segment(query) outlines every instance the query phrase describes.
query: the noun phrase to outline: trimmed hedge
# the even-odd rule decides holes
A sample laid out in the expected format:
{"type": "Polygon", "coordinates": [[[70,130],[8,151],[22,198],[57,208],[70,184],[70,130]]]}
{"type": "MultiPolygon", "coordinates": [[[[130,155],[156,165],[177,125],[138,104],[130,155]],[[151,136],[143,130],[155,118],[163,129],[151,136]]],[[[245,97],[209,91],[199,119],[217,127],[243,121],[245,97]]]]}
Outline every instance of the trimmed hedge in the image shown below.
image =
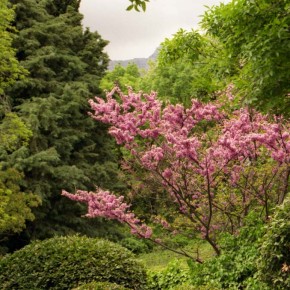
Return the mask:
{"type": "Polygon", "coordinates": [[[92,283],[85,284],[77,288],[73,289],[74,290],[131,290],[128,288],[126,288],[122,286],[118,285],[114,283],[106,282],[90,282],[92,283]]]}
{"type": "Polygon", "coordinates": [[[71,289],[90,282],[103,282],[105,281],[118,284],[131,289],[144,289],[146,284],[146,273],[144,267],[135,260],[134,256],[131,252],[119,245],[105,240],[76,236],[69,237],[58,237],[39,242],[35,242],[12,254],[4,257],[0,262],[0,281],[1,289],[18,289],[29,289],[33,290],[42,289],[71,289]]]}

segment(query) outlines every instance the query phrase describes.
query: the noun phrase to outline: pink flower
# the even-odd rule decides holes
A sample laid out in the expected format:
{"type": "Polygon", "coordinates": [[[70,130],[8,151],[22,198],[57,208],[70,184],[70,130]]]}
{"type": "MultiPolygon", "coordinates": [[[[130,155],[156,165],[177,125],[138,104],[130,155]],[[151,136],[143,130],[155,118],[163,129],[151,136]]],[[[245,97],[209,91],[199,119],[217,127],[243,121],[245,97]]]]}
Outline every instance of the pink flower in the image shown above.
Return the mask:
{"type": "Polygon", "coordinates": [[[163,172],[162,175],[164,178],[169,179],[172,177],[173,173],[171,169],[170,168],[166,168],[163,172]]]}
{"type": "MultiPolygon", "coordinates": [[[[119,88],[114,88],[107,96],[106,100],[99,98],[89,101],[92,111],[91,116],[97,121],[105,123],[110,126],[109,132],[119,144],[123,145],[131,154],[129,161],[133,160],[144,169],[148,170],[159,184],[164,188],[172,202],[176,204],[181,214],[193,221],[193,228],[199,229],[203,237],[208,238],[215,231],[229,224],[229,216],[231,209],[235,214],[243,210],[248,211],[249,207],[263,201],[263,195],[267,188],[274,187],[275,177],[280,182],[283,177],[278,175],[276,170],[269,170],[272,175],[267,179],[265,173],[261,173],[260,165],[266,163],[276,168],[286,168],[290,161],[290,151],[289,122],[277,117],[272,120],[267,116],[252,110],[245,108],[235,111],[231,116],[227,116],[222,111],[219,104],[208,103],[204,104],[197,100],[192,100],[191,107],[187,109],[182,105],[164,105],[158,100],[155,91],[148,94],[134,93],[130,87],[127,95],[122,93],[119,88]],[[213,225],[213,221],[220,221],[220,225],[213,225]],[[117,93],[118,101],[114,97],[117,93]],[[264,187],[260,186],[264,181],[264,187]]],[[[148,238],[152,237],[152,230],[141,222],[130,210],[123,197],[119,197],[98,188],[96,192],[77,191],[76,196],[64,191],[63,195],[77,201],[84,202],[88,205],[88,217],[101,216],[128,224],[134,234],[140,237],[148,238]]],[[[225,93],[229,99],[233,98],[232,91],[234,87],[230,84],[225,93]]],[[[169,223],[162,221],[164,227],[170,227],[169,223]]],[[[278,199],[271,196],[272,201],[278,199]]]]}
{"type": "Polygon", "coordinates": [[[119,222],[124,223],[130,226],[131,232],[139,236],[146,238],[150,238],[152,234],[152,229],[144,224],[140,224],[140,220],[134,216],[136,215],[129,211],[130,206],[123,202],[124,198],[123,196],[117,197],[109,192],[101,189],[97,188],[96,192],[90,192],[78,190],[75,195],[67,192],[67,191],[62,190],[62,195],[67,197],[73,200],[86,203],[88,206],[88,212],[86,216],[91,218],[98,217],[104,217],[108,219],[118,220],[119,222]]]}

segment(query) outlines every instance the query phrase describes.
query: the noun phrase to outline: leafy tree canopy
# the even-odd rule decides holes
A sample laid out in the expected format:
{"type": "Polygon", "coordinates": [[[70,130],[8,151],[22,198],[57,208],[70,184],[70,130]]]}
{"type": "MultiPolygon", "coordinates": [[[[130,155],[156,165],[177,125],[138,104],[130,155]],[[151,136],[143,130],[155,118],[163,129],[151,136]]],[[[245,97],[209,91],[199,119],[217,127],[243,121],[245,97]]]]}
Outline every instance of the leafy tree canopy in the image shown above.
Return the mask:
{"type": "Polygon", "coordinates": [[[238,61],[240,69],[234,80],[240,94],[248,104],[253,104],[262,110],[289,114],[290,99],[289,96],[290,87],[289,82],[289,74],[290,62],[289,58],[290,40],[289,34],[290,20],[290,6],[289,1],[285,0],[270,1],[266,0],[258,0],[254,1],[244,0],[235,0],[226,5],[222,4],[209,9],[205,14],[202,21],[202,27],[206,30],[208,34],[218,38],[224,45],[229,58],[233,61],[238,61]]]}
{"type": "Polygon", "coordinates": [[[11,25],[14,15],[13,9],[8,7],[8,0],[3,0],[0,4],[0,60],[1,58],[0,67],[0,96],[3,96],[4,90],[12,84],[23,75],[25,71],[19,64],[15,56],[15,51],[12,47],[13,36],[12,31],[15,31],[11,25]]]}
{"type": "Polygon", "coordinates": [[[284,203],[277,208],[275,213],[266,228],[266,232],[262,240],[261,253],[260,259],[257,261],[259,271],[258,274],[259,278],[266,283],[270,288],[279,289],[286,289],[290,287],[290,256],[289,252],[290,242],[290,200],[288,196],[284,201],[284,203]]]}
{"type": "Polygon", "coordinates": [[[169,98],[173,101],[182,103],[190,106],[191,97],[206,101],[211,100],[216,98],[217,91],[224,89],[235,71],[235,64],[230,62],[221,43],[215,38],[208,36],[203,36],[194,30],[188,31],[181,29],[170,39],[166,38],[161,44],[157,61],[143,78],[141,87],[146,91],[156,90],[161,98],[169,98]]]}
{"type": "MultiPolygon", "coordinates": [[[[194,83],[194,87],[202,87],[205,95],[209,94],[221,88],[227,83],[235,84],[236,93],[244,104],[250,105],[266,112],[289,114],[290,101],[289,94],[289,50],[290,46],[289,29],[290,24],[289,1],[281,0],[277,1],[259,0],[254,1],[244,0],[235,0],[227,4],[221,4],[208,9],[205,13],[201,22],[201,26],[205,32],[205,36],[193,30],[188,32],[181,30],[176,33],[172,39],[166,39],[162,44],[158,61],[158,69],[165,67],[168,71],[171,66],[183,61],[192,63],[192,79],[182,84],[186,88],[194,83]]],[[[201,97],[198,90],[193,90],[197,97],[201,97]]]]}
{"type": "Polygon", "coordinates": [[[114,85],[118,85],[121,89],[125,89],[127,87],[125,86],[130,86],[134,88],[135,89],[140,89],[140,87],[139,83],[141,78],[141,74],[136,64],[132,63],[129,63],[125,68],[119,64],[115,66],[113,70],[112,71],[108,71],[101,81],[100,86],[103,90],[106,90],[113,87],[114,85]]]}

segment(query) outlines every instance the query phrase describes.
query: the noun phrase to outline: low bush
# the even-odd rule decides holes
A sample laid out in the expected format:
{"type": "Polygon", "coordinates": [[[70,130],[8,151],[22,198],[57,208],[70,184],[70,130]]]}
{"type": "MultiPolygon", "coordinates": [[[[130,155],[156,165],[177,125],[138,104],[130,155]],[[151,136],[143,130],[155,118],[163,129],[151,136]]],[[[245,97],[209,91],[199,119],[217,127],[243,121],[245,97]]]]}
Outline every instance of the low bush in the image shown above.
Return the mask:
{"type": "Polygon", "coordinates": [[[39,242],[35,242],[12,254],[6,256],[0,260],[0,281],[1,289],[15,289],[19,290],[24,289],[31,289],[35,290],[40,289],[71,289],[93,281],[100,282],[105,281],[115,283],[131,289],[144,289],[146,282],[146,273],[143,266],[137,262],[131,252],[119,245],[105,240],[76,236],[69,237],[58,237],[39,242]]]}
{"type": "Polygon", "coordinates": [[[85,284],[77,288],[76,288],[72,290],[131,290],[128,288],[126,288],[117,284],[108,282],[90,282],[92,283],[85,284]]]}
{"type": "Polygon", "coordinates": [[[257,260],[260,254],[259,250],[260,240],[264,233],[264,226],[262,222],[258,223],[254,216],[249,217],[248,224],[244,227],[240,229],[239,235],[235,236],[228,234],[224,234],[220,241],[222,248],[222,253],[219,257],[214,257],[206,261],[202,264],[198,264],[192,261],[189,262],[190,268],[191,284],[196,286],[196,289],[200,289],[197,287],[209,287],[209,289],[232,289],[265,290],[269,288],[261,281],[257,277],[257,260]]]}
{"type": "Polygon", "coordinates": [[[263,242],[261,248],[261,255],[258,261],[258,276],[263,281],[272,289],[290,289],[290,198],[287,198],[281,206],[277,207],[274,215],[272,219],[269,223],[266,229],[266,233],[263,238],[263,242]]]}
{"type": "Polygon", "coordinates": [[[147,286],[149,290],[158,290],[177,289],[179,289],[174,287],[178,287],[182,284],[188,281],[189,279],[188,269],[183,268],[178,260],[173,260],[167,267],[166,269],[160,272],[149,272],[148,277],[147,286]]]}
{"type": "Polygon", "coordinates": [[[211,286],[197,286],[191,285],[187,283],[181,285],[179,285],[173,288],[170,289],[175,290],[223,290],[220,288],[215,288],[211,286]]]}

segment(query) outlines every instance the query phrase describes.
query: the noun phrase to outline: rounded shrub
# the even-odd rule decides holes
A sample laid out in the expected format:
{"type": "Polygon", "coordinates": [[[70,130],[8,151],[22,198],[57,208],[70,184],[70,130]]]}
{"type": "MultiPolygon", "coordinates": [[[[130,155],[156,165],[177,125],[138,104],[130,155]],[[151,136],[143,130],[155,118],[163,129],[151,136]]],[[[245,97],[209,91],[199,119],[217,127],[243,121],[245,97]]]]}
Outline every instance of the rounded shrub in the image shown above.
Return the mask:
{"type": "Polygon", "coordinates": [[[27,289],[31,289],[35,290],[40,289],[71,289],[90,282],[109,282],[118,284],[130,289],[144,289],[146,284],[146,272],[143,266],[136,261],[133,254],[128,250],[117,244],[104,240],[90,238],[77,236],[69,237],[56,237],[48,240],[35,242],[12,254],[4,257],[0,262],[0,281],[1,289],[27,289]]]}
{"type": "Polygon", "coordinates": [[[270,286],[270,289],[290,289],[290,197],[288,197],[281,206],[277,207],[274,215],[267,227],[266,233],[263,238],[263,242],[261,248],[261,255],[258,261],[258,274],[259,278],[270,286]]]}
{"type": "Polygon", "coordinates": [[[90,282],[92,283],[85,284],[77,288],[73,289],[74,290],[130,290],[129,288],[125,288],[125,287],[114,283],[106,282],[90,282]]]}

